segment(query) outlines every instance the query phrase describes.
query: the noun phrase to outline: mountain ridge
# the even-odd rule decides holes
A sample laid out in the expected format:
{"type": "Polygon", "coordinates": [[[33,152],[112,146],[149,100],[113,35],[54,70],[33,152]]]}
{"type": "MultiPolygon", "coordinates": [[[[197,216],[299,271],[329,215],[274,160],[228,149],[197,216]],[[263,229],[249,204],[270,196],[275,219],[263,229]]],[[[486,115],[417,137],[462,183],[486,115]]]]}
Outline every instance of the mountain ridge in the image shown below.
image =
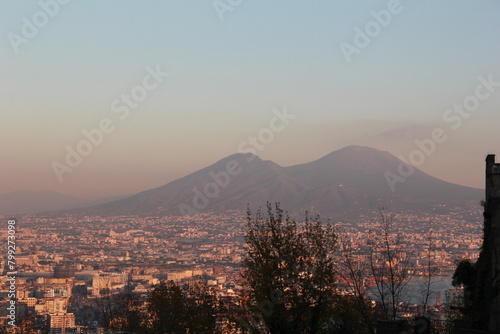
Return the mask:
{"type": "Polygon", "coordinates": [[[141,216],[192,215],[201,212],[222,212],[230,210],[245,210],[248,204],[251,208],[265,205],[266,202],[281,202],[282,206],[299,211],[308,210],[328,215],[358,213],[375,209],[380,206],[397,210],[430,210],[437,207],[445,207],[467,203],[478,203],[482,198],[483,190],[450,183],[431,176],[415,168],[413,174],[397,185],[394,192],[389,188],[384,172],[397,173],[402,161],[388,152],[366,147],[353,145],[330,153],[314,161],[287,167],[283,167],[269,160],[264,160],[250,153],[237,153],[219,160],[211,165],[161,186],[141,192],[124,199],[110,203],[78,210],[79,214],[92,215],[137,215],[141,216]]]}

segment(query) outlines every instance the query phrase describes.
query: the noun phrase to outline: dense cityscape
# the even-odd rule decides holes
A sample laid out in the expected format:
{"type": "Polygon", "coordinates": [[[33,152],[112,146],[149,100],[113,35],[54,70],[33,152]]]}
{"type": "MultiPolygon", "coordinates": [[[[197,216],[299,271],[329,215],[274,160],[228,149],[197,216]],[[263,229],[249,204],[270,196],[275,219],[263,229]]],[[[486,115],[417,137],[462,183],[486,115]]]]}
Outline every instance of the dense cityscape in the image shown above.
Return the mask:
{"type": "MultiPolygon", "coordinates": [[[[245,244],[246,218],[239,212],[234,211],[224,214],[199,214],[188,219],[181,217],[139,217],[135,216],[93,217],[27,215],[17,221],[15,262],[17,266],[16,282],[17,296],[17,319],[35,319],[53,329],[81,331],[102,328],[95,315],[101,312],[91,300],[101,298],[103,289],[115,294],[131,291],[141,297],[142,307],[146,307],[148,296],[154,286],[162,281],[172,281],[181,284],[201,281],[216,291],[218,296],[231,299],[237,304],[244,287],[240,267],[245,255],[245,244]]],[[[448,214],[401,213],[393,215],[392,224],[394,231],[401,234],[401,245],[406,251],[409,260],[412,279],[417,282],[420,277],[428,276],[429,257],[437,269],[433,274],[433,292],[430,304],[435,308],[436,319],[445,320],[439,309],[444,303],[447,291],[451,291],[451,277],[459,260],[466,259],[477,260],[482,240],[481,206],[475,208],[452,208],[448,214]]],[[[378,212],[355,219],[340,221],[334,224],[359,261],[366,261],[367,252],[366,241],[370,232],[379,229],[378,212]]],[[[8,308],[9,285],[2,288],[3,312],[8,308]]],[[[0,264],[4,276],[10,271],[5,258],[0,264]]],[[[4,314],[3,319],[8,322],[8,316],[4,314]]],[[[6,275],[1,280],[8,283],[6,275]]]]}

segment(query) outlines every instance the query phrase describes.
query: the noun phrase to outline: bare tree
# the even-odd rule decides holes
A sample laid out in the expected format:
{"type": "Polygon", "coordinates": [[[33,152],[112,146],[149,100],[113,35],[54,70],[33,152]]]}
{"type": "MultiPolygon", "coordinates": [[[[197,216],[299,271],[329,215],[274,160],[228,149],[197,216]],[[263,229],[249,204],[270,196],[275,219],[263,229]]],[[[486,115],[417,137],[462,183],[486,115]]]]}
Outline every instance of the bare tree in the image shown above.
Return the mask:
{"type": "Polygon", "coordinates": [[[366,292],[366,282],[367,274],[369,271],[369,266],[363,259],[362,249],[354,250],[346,234],[339,231],[339,254],[341,257],[338,263],[338,272],[349,294],[353,296],[355,300],[355,306],[362,318],[367,332],[374,334],[376,333],[374,323],[374,311],[368,298],[366,292]]]}
{"type": "Polygon", "coordinates": [[[423,273],[424,281],[419,284],[418,288],[419,306],[419,315],[427,316],[430,304],[430,298],[435,292],[433,289],[433,285],[436,283],[435,278],[439,271],[441,265],[437,253],[438,250],[432,228],[430,227],[426,237],[427,241],[427,245],[425,251],[425,270],[423,273]]]}
{"type": "Polygon", "coordinates": [[[403,239],[401,233],[394,231],[394,214],[387,215],[381,210],[379,210],[379,228],[374,231],[370,231],[368,240],[369,250],[369,271],[375,283],[373,291],[376,300],[380,305],[383,318],[393,320],[398,319],[398,313],[403,311],[403,305],[408,302],[408,284],[412,278],[410,271],[410,259],[411,257],[403,244],[403,239]]]}

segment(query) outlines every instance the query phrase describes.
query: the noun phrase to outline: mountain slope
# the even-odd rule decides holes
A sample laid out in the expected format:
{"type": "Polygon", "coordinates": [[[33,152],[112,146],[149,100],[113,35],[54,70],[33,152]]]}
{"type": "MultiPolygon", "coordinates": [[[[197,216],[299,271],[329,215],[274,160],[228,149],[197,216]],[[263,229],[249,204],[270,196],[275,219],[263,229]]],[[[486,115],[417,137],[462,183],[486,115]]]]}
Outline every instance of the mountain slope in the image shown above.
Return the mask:
{"type": "Polygon", "coordinates": [[[311,209],[324,215],[346,214],[372,210],[381,206],[396,210],[429,210],[441,207],[477,203],[482,199],[483,191],[446,182],[433,177],[416,169],[404,182],[397,183],[393,192],[388,184],[385,174],[389,171],[397,176],[401,161],[389,153],[365,147],[350,146],[329,154],[315,161],[290,167],[282,167],[270,161],[264,161],[251,154],[236,154],[225,158],[208,167],[157,188],[142,192],[127,198],[107,204],[91,207],[77,212],[88,215],[136,215],[147,216],[182,215],[200,212],[221,212],[232,209],[245,210],[248,203],[253,208],[264,206],[266,202],[281,202],[283,207],[291,211],[300,211],[311,209]]]}
{"type": "Polygon", "coordinates": [[[392,189],[388,182],[388,175],[401,177],[399,172],[402,162],[392,154],[367,147],[355,146],[350,146],[333,152],[315,161],[286,168],[289,175],[300,182],[307,184],[312,194],[318,197],[328,189],[332,193],[338,192],[337,201],[333,198],[323,200],[325,204],[318,207],[318,211],[325,211],[340,210],[348,208],[374,208],[381,206],[399,209],[428,209],[435,206],[444,205],[458,205],[470,201],[478,203],[483,195],[483,190],[457,185],[443,181],[429,175],[415,168],[412,175],[399,179],[404,182],[396,182],[392,189]]]}
{"type": "MultiPolygon", "coordinates": [[[[234,209],[245,209],[248,203],[257,203],[263,200],[278,201],[288,198],[290,194],[300,193],[305,190],[304,186],[294,180],[278,165],[270,161],[264,161],[251,154],[234,154],[217,162],[210,166],[160,187],[139,193],[126,199],[84,210],[86,214],[111,215],[125,214],[130,215],[181,215],[191,212],[216,211],[216,212],[234,209]],[[233,172],[232,166],[238,166],[233,172]],[[236,175],[230,175],[229,171],[236,175]]],[[[297,204],[293,202],[284,201],[290,204],[297,204]]]]}

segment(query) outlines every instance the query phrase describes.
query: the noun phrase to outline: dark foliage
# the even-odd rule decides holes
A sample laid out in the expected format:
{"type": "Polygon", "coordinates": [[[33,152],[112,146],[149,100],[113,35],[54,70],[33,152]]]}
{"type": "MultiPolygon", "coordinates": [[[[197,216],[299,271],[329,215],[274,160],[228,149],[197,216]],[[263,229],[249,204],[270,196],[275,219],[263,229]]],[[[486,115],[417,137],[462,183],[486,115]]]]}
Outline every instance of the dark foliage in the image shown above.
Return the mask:
{"type": "Polygon", "coordinates": [[[186,333],[197,334],[208,334],[217,332],[217,325],[216,318],[220,308],[214,293],[208,290],[205,286],[200,283],[190,287],[178,285],[172,281],[167,281],[156,285],[150,296],[148,309],[151,316],[150,329],[152,333],[161,333],[182,334],[186,333]]]}
{"type": "Polygon", "coordinates": [[[337,277],[335,255],[337,247],[337,237],[332,225],[322,223],[319,218],[308,219],[303,223],[298,223],[290,219],[276,203],[274,208],[268,202],[267,207],[267,216],[263,217],[259,210],[253,218],[249,210],[247,218],[248,228],[246,235],[247,256],[243,264],[243,275],[249,287],[249,306],[255,315],[251,321],[247,321],[245,329],[249,332],[256,331],[272,333],[348,333],[354,329],[352,322],[352,304],[347,303],[343,297],[339,295],[336,285],[337,277]]]}

